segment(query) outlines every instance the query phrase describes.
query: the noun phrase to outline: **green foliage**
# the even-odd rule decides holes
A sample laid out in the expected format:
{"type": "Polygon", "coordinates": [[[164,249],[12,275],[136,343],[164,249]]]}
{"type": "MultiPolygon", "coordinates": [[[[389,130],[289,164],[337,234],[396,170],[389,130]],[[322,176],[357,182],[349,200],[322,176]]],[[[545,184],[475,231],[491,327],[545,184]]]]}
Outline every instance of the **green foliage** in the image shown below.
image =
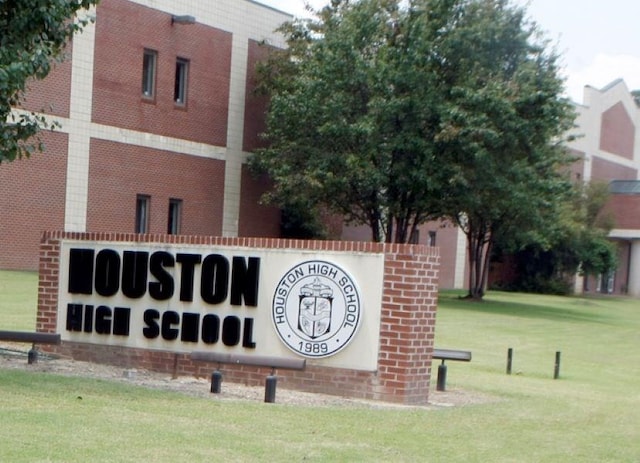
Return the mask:
{"type": "Polygon", "coordinates": [[[254,167],[269,173],[276,187],[269,199],[284,207],[309,210],[321,205],[355,223],[370,225],[373,240],[408,241],[413,228],[435,215],[439,198],[438,178],[443,178],[433,141],[437,127],[433,101],[436,96],[428,68],[426,43],[420,38],[425,32],[420,17],[400,9],[398,0],[368,0],[358,2],[336,1],[322,11],[317,21],[299,22],[283,25],[289,48],[278,53],[262,70],[263,88],[271,97],[266,136],[271,143],[270,148],[258,152],[252,161],[254,167]]]}
{"type": "Polygon", "coordinates": [[[616,269],[617,263],[617,250],[615,244],[606,237],[613,226],[612,218],[603,212],[603,208],[609,198],[608,187],[606,183],[592,182],[587,184],[575,184],[571,195],[560,205],[558,218],[549,224],[544,235],[536,236],[520,236],[522,246],[518,247],[517,240],[505,241],[501,243],[502,251],[513,252],[515,256],[517,280],[508,289],[520,291],[555,294],[568,294],[571,290],[571,283],[577,273],[588,275],[606,274],[616,269]]]}
{"type": "Polygon", "coordinates": [[[53,126],[43,115],[24,111],[16,112],[11,109],[19,106],[25,97],[30,79],[42,79],[48,75],[55,60],[62,59],[65,46],[72,36],[86,25],[89,20],[75,18],[76,12],[80,9],[96,4],[98,0],[1,0],[0,5],[0,163],[32,154],[36,150],[42,150],[42,143],[31,140],[41,127],[48,128],[53,126]]]}
{"type": "Polygon", "coordinates": [[[570,191],[570,184],[561,172],[561,167],[571,162],[569,156],[558,142],[571,126],[574,116],[570,103],[561,97],[563,86],[557,63],[558,57],[545,41],[539,39],[539,29],[526,20],[525,11],[502,0],[461,1],[462,8],[440,43],[443,58],[440,72],[447,79],[449,89],[442,123],[445,155],[454,172],[446,205],[446,213],[467,234],[470,273],[469,296],[476,299],[482,298],[485,290],[489,259],[496,237],[504,236],[540,233],[558,217],[558,206],[570,191]]]}
{"type": "Polygon", "coordinates": [[[271,146],[252,157],[253,168],[269,173],[276,186],[268,199],[282,206],[310,212],[322,206],[352,222],[371,226],[373,240],[407,242],[416,226],[430,219],[447,217],[462,227],[469,240],[472,296],[482,298],[489,254],[496,234],[540,230],[556,216],[556,204],[570,189],[559,168],[570,161],[559,142],[571,125],[574,115],[570,103],[561,97],[563,82],[558,73],[557,56],[540,37],[537,27],[526,20],[525,11],[504,0],[414,0],[407,3],[393,0],[334,1],[312,21],[299,21],[282,26],[290,47],[276,53],[262,71],[262,89],[271,96],[266,136],[271,146]]]}

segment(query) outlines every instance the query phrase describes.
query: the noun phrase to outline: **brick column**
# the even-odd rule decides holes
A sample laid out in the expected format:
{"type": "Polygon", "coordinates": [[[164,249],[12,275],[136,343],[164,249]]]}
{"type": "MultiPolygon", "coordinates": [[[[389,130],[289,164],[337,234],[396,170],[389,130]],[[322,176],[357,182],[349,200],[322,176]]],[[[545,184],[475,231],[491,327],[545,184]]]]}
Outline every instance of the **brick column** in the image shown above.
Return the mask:
{"type": "Polygon", "coordinates": [[[385,400],[397,401],[407,404],[415,404],[426,403],[428,397],[431,367],[431,358],[434,346],[439,255],[437,249],[423,246],[387,245],[385,251],[385,270],[381,325],[381,343],[379,357],[379,377],[385,400]],[[388,396],[393,395],[395,400],[388,396]]]}

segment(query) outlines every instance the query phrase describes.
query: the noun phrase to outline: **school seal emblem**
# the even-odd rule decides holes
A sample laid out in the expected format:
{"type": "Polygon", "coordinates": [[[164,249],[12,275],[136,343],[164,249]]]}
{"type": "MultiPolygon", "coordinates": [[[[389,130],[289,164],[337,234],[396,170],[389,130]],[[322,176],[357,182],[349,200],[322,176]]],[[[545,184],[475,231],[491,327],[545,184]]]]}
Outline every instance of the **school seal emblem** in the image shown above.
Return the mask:
{"type": "Polygon", "coordinates": [[[310,358],[324,358],[335,354],[345,348],[352,340],[359,327],[361,318],[361,299],[358,287],[350,275],[338,266],[330,262],[313,260],[301,263],[286,272],[275,289],[272,306],[272,317],[275,328],[280,338],[287,347],[300,355],[310,358]]]}

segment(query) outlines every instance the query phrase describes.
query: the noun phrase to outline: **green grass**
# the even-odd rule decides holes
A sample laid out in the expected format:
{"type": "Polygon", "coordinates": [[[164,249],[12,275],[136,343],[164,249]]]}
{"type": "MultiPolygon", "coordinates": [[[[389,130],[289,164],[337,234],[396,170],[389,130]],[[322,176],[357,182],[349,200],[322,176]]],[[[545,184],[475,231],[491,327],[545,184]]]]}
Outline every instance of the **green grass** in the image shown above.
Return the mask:
{"type": "MultiPolygon", "coordinates": [[[[640,301],[620,298],[567,298],[491,292],[484,303],[462,302],[453,291],[441,294],[436,331],[437,347],[473,350],[472,363],[448,362],[448,390],[486,396],[490,401],[461,407],[422,409],[315,408],[262,403],[207,400],[104,381],[60,377],[44,373],[0,369],[0,461],[22,462],[259,461],[520,462],[639,462],[640,454],[640,301]],[[560,379],[552,380],[555,351],[562,351],[560,379]],[[507,348],[514,348],[513,375],[505,375],[507,348]]],[[[17,295],[13,289],[32,287],[35,292],[35,275],[1,272],[0,329],[33,329],[35,303],[36,293],[17,295]]]]}
{"type": "Polygon", "coordinates": [[[34,331],[36,322],[37,304],[38,278],[37,273],[31,272],[9,271],[0,271],[0,330],[34,331]]]}

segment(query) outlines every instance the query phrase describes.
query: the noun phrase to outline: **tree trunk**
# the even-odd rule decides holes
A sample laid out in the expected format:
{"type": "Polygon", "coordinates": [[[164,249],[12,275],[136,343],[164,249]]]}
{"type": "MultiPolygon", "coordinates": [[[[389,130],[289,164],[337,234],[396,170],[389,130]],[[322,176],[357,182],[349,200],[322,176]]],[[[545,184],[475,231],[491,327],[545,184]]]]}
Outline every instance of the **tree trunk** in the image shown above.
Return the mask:
{"type": "Polygon", "coordinates": [[[492,243],[492,236],[490,231],[487,231],[485,227],[480,227],[479,231],[470,225],[466,233],[468,246],[469,280],[468,298],[479,301],[482,299],[486,291],[488,281],[489,265],[492,243]]]}

